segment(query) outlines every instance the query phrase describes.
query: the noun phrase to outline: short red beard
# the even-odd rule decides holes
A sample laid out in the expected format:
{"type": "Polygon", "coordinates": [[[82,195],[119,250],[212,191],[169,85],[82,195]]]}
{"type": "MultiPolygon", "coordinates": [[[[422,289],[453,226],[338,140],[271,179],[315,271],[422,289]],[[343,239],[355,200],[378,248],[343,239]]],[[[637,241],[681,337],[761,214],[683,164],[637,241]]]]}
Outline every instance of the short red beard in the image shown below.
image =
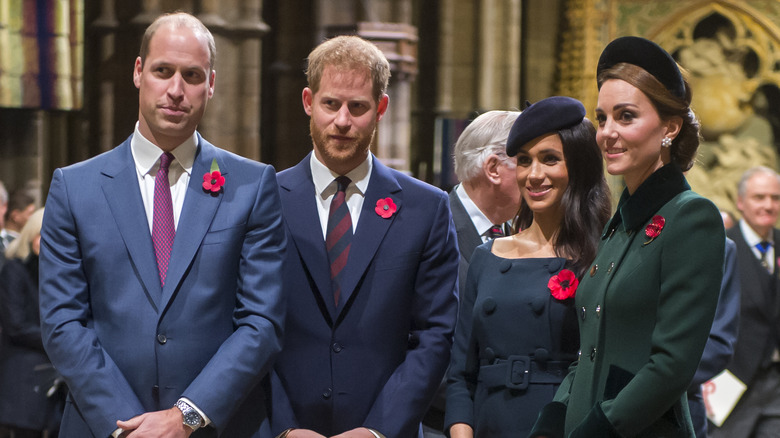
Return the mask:
{"type": "Polygon", "coordinates": [[[349,143],[343,144],[337,149],[329,146],[329,134],[321,130],[317,127],[312,119],[310,119],[310,133],[314,146],[318,150],[325,160],[336,162],[346,162],[358,155],[363,156],[364,152],[368,150],[376,132],[376,127],[368,137],[360,135],[349,143]]]}

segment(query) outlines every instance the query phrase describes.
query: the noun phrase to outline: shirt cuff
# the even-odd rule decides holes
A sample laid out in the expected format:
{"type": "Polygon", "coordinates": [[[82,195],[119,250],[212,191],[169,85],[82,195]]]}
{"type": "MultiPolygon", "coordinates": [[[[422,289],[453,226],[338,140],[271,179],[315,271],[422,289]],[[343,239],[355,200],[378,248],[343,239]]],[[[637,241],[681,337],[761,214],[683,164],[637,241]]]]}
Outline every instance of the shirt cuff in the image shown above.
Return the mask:
{"type": "Polygon", "coordinates": [[[119,437],[123,431],[123,429],[121,428],[117,428],[110,436],[114,438],[119,438],[119,437]]]}
{"type": "Polygon", "coordinates": [[[211,422],[209,418],[206,416],[204,412],[200,410],[196,404],[195,404],[189,399],[185,397],[180,397],[179,401],[180,400],[181,400],[185,402],[193,408],[201,417],[203,421],[202,427],[208,426],[211,422]]]}

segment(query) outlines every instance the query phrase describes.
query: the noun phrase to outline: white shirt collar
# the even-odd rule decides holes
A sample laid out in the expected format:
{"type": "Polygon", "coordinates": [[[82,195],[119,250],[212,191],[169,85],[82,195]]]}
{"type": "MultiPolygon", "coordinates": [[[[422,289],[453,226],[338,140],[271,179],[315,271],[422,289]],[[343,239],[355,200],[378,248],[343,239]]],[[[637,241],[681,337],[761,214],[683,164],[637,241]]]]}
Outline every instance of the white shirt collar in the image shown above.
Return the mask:
{"type": "Polygon", "coordinates": [[[473,223],[480,236],[484,235],[494,225],[470,198],[462,184],[457,184],[456,193],[473,223]]]}
{"type": "MultiPolygon", "coordinates": [[[[310,162],[311,171],[316,193],[323,199],[334,194],[336,190],[336,186],[334,181],[339,175],[328,168],[317,158],[315,153],[312,151],[310,162]]],[[[354,186],[361,195],[365,196],[373,165],[373,154],[369,153],[366,159],[354,169],[345,175],[351,180],[350,186],[347,190],[354,186]]]]}
{"type": "MultiPolygon", "coordinates": [[[[746,221],[743,219],[739,221],[740,229],[747,244],[752,248],[763,241],[764,238],[758,235],[746,221]]],[[[770,237],[768,241],[770,245],[774,245],[773,241],[770,233],[770,237]]]]}
{"type": "MultiPolygon", "coordinates": [[[[132,139],[131,140],[131,150],[137,170],[141,175],[145,175],[149,173],[159,161],[159,159],[163,152],[160,148],[144,137],[139,130],[139,125],[137,121],[132,139]]],[[[191,174],[197,145],[197,134],[193,132],[193,135],[178,146],[171,152],[179,164],[187,174],[191,174]]]]}

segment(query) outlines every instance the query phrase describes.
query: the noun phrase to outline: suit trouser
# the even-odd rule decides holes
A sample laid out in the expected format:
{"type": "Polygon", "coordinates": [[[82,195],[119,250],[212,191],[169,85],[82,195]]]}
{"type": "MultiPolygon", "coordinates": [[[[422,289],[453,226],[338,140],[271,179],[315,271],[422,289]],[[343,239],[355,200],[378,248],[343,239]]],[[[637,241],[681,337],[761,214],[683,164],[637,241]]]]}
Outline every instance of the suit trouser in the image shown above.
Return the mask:
{"type": "Polygon", "coordinates": [[[760,371],[750,386],[743,395],[735,408],[720,428],[710,424],[709,433],[711,438],[780,438],[780,364],[774,364],[770,368],[760,371]]]}

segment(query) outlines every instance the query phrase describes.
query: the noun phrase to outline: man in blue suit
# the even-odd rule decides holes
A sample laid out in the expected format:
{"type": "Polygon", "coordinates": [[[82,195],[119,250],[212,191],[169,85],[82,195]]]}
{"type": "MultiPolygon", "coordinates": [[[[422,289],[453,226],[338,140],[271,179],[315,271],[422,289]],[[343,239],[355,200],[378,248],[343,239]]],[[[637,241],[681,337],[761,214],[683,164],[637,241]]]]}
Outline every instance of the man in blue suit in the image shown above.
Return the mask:
{"type": "Polygon", "coordinates": [[[390,74],[387,59],[373,44],[354,36],[341,36],[324,42],[309,55],[307,75],[309,85],[302,93],[303,106],[309,116],[314,149],[301,163],[279,174],[280,192],[288,236],[290,260],[283,273],[288,310],[285,329],[285,345],[272,374],[272,430],[287,438],[328,436],[408,438],[422,436],[420,422],[447,367],[457,311],[458,248],[446,193],[383,165],[368,151],[378,123],[389,106],[385,92],[390,74]]]}
{"type": "Polygon", "coordinates": [[[221,437],[238,438],[259,436],[265,410],[262,386],[258,384],[280,350],[283,319],[280,272],[286,243],[274,168],[247,160],[212,146],[195,131],[214,90],[214,39],[202,23],[190,15],[180,13],[159,17],[146,31],[134,70],[134,82],[139,91],[139,119],[134,134],[117,148],[84,162],[55,171],[46,206],[42,234],[40,268],[40,303],[44,344],[53,364],[65,378],[70,390],[60,432],[60,438],[111,437],[221,437]]]}

